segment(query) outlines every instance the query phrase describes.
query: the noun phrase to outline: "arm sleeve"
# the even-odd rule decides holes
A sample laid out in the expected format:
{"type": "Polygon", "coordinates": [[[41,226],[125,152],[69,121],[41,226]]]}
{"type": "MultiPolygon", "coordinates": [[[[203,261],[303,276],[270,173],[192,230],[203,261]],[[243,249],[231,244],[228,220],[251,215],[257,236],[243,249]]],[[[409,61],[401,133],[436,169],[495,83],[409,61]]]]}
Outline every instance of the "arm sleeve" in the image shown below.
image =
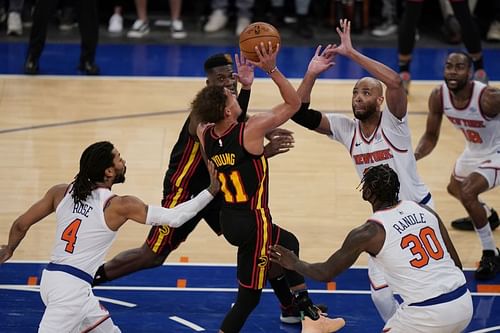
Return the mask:
{"type": "Polygon", "coordinates": [[[210,202],[214,198],[208,190],[204,190],[194,198],[172,208],[165,208],[157,206],[149,205],[145,224],[159,226],[157,225],[168,225],[172,227],[179,227],[192,218],[210,202]]]}
{"type": "Polygon", "coordinates": [[[238,97],[238,102],[242,110],[242,114],[238,117],[238,122],[242,122],[246,120],[248,107],[249,103],[250,94],[250,90],[247,90],[241,89],[239,94],[238,97]]]}
{"type": "Polygon", "coordinates": [[[300,109],[293,115],[291,119],[298,124],[311,130],[315,130],[320,124],[322,117],[321,112],[309,108],[309,103],[302,103],[300,109]]]}

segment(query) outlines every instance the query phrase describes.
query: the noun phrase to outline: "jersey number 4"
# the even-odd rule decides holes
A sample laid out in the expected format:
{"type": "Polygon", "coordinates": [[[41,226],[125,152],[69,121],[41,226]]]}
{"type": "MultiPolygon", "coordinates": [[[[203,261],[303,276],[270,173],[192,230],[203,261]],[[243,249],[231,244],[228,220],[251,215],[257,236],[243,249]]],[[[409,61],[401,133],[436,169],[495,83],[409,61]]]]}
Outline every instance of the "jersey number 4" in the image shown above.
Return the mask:
{"type": "Polygon", "coordinates": [[[65,249],[65,251],[69,253],[73,253],[75,244],[77,239],[77,235],[80,225],[82,221],[80,219],[76,219],[68,225],[63,232],[60,239],[67,242],[65,249]]]}
{"type": "Polygon", "coordinates": [[[411,266],[418,268],[421,268],[427,265],[430,259],[439,260],[444,257],[444,251],[436,236],[435,231],[430,227],[425,227],[420,230],[419,235],[410,234],[403,237],[400,244],[402,249],[404,249],[410,246],[410,250],[413,255],[416,257],[410,261],[411,266]]]}
{"type": "Polygon", "coordinates": [[[236,169],[230,173],[228,178],[224,173],[220,172],[218,173],[218,177],[221,183],[221,190],[224,194],[224,198],[226,202],[233,203],[240,203],[248,201],[248,196],[246,193],[242,182],[240,173],[236,169]],[[235,190],[235,194],[232,193],[228,187],[229,180],[232,184],[232,186],[235,190]]]}

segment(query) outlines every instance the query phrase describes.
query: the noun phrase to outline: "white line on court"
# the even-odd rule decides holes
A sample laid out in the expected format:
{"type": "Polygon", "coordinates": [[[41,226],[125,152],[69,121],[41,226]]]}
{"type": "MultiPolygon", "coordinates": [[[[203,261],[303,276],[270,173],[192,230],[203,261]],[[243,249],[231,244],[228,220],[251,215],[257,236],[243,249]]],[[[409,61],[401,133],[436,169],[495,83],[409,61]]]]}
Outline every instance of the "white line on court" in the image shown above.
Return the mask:
{"type": "Polygon", "coordinates": [[[470,333],[481,333],[492,332],[496,332],[500,331],[500,326],[494,326],[496,327],[491,327],[478,330],[469,332],[470,333]]]}
{"type": "Polygon", "coordinates": [[[178,323],[186,326],[194,330],[199,332],[201,331],[205,331],[205,329],[191,322],[176,316],[171,316],[168,318],[178,323]]]}

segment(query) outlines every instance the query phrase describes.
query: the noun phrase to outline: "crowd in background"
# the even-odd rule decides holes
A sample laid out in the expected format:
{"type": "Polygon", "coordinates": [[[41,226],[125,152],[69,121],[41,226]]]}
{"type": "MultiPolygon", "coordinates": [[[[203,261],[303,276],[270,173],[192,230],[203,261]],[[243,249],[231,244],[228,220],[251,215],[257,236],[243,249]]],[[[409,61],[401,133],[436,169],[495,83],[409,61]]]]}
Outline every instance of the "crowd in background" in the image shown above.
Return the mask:
{"type": "MultiPolygon", "coordinates": [[[[220,0],[191,1],[173,0],[152,1],[142,0],[114,0],[99,2],[100,25],[107,25],[107,30],[117,36],[126,36],[130,38],[143,38],[158,26],[170,27],[170,37],[174,39],[185,39],[191,30],[200,30],[206,33],[213,33],[225,29],[232,29],[237,36],[249,22],[260,20],[269,22],[280,28],[287,27],[294,29],[299,37],[313,38],[315,28],[319,25],[335,25],[341,16],[351,17],[353,24],[358,25],[354,32],[369,32],[373,37],[382,38],[395,35],[406,6],[404,0],[368,0],[370,21],[368,25],[361,23],[364,0],[220,0]],[[148,12],[154,13],[156,17],[162,18],[152,22],[149,18],[148,12]]],[[[33,20],[32,13],[37,0],[0,0],[0,25],[4,25],[7,35],[16,36],[27,35],[26,30],[31,28],[33,20]]],[[[500,42],[500,17],[499,0],[469,0],[469,6],[484,40],[500,42]]],[[[441,32],[445,41],[453,44],[462,42],[460,27],[448,0],[439,0],[439,6],[433,1],[424,1],[427,12],[441,20],[441,32]]],[[[77,0],[50,0],[58,5],[53,17],[53,21],[61,31],[70,31],[78,27],[78,19],[77,0]]],[[[425,26],[427,19],[420,24],[425,26]]]]}

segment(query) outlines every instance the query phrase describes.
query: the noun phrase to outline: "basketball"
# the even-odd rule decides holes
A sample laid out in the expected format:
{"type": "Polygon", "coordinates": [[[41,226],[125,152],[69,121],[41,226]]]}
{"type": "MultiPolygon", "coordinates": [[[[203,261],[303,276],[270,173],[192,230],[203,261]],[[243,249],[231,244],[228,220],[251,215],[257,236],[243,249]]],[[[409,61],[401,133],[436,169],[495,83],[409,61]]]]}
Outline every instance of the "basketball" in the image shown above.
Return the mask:
{"type": "Polygon", "coordinates": [[[239,46],[241,51],[246,58],[252,61],[258,62],[259,60],[257,53],[255,51],[255,46],[259,46],[262,41],[267,49],[268,42],[270,42],[274,51],[278,43],[280,43],[280,35],[278,31],[275,27],[268,23],[262,22],[254,22],[246,27],[241,33],[239,37],[239,46]]]}

